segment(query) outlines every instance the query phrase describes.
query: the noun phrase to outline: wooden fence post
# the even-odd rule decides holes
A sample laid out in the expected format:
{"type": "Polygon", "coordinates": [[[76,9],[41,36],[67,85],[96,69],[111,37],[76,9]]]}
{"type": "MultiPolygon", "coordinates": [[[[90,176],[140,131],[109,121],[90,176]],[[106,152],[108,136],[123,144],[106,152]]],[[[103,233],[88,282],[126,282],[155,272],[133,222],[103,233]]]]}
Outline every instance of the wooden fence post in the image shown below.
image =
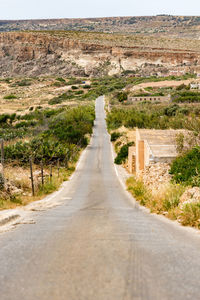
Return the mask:
{"type": "Polygon", "coordinates": [[[1,159],[2,171],[2,175],[4,179],[4,141],[5,140],[1,139],[1,159]]]}
{"type": "Polygon", "coordinates": [[[42,188],[44,185],[44,175],[43,164],[43,160],[41,163],[41,176],[42,184],[42,188]]]}
{"type": "Polygon", "coordinates": [[[50,164],[50,182],[52,182],[52,164],[50,164]]]}
{"type": "Polygon", "coordinates": [[[59,158],[57,163],[58,175],[58,179],[60,175],[60,161],[59,158]]]}
{"type": "Polygon", "coordinates": [[[36,195],[35,194],[34,185],[33,170],[32,163],[32,158],[29,159],[30,165],[30,176],[31,182],[32,192],[32,196],[36,195]]]}

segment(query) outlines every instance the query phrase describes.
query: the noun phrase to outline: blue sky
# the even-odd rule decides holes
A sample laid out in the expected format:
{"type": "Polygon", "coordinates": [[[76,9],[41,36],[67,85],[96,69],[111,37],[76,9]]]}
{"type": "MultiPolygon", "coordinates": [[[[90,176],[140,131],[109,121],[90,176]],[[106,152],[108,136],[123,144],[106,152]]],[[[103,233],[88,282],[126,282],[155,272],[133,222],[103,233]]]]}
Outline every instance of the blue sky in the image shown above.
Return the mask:
{"type": "Polygon", "coordinates": [[[124,16],[133,16],[152,15],[161,14],[184,15],[200,15],[200,0],[192,0],[188,1],[184,0],[115,0],[51,0],[0,0],[0,19],[19,19],[52,18],[73,18],[80,17],[80,18],[89,17],[124,16]]]}

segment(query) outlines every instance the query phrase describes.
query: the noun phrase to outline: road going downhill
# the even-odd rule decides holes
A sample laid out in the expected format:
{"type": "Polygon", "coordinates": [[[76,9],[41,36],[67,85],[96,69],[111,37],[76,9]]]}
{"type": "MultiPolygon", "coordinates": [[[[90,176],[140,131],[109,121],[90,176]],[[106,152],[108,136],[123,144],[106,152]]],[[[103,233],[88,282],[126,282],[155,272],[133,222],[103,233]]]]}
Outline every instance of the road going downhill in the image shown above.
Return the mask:
{"type": "Polygon", "coordinates": [[[36,212],[35,224],[20,225],[14,230],[0,235],[0,300],[134,300],[147,299],[157,300],[173,300],[200,299],[200,237],[169,222],[162,221],[158,218],[143,211],[132,204],[127,194],[119,182],[115,172],[109,138],[106,130],[103,97],[99,97],[96,102],[96,119],[93,138],[91,144],[86,151],[77,170],[65,190],[56,197],[62,197],[63,204],[45,212],[36,212]]]}

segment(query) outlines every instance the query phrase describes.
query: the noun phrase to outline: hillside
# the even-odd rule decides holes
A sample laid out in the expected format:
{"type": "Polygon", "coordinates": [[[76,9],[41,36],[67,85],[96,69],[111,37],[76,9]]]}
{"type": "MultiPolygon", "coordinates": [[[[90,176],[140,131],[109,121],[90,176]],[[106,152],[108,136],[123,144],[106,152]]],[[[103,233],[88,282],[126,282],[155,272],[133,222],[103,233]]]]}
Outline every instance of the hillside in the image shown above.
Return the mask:
{"type": "Polygon", "coordinates": [[[200,39],[200,17],[196,16],[180,16],[160,15],[158,16],[127,17],[92,18],[84,19],[64,19],[30,20],[22,20],[0,21],[0,31],[11,31],[34,30],[73,30],[103,32],[123,33],[148,35],[159,36],[157,37],[163,36],[179,38],[185,38],[200,39]]]}
{"type": "Polygon", "coordinates": [[[177,67],[184,72],[190,72],[198,69],[200,54],[200,41],[185,40],[164,38],[123,35],[117,34],[95,33],[55,31],[41,32],[18,32],[0,33],[0,53],[1,57],[0,66],[0,76],[4,77],[25,75],[29,76],[50,75],[83,76],[97,76],[118,74],[126,72],[139,73],[143,75],[151,74],[154,72],[165,74],[170,70],[177,70],[177,67]]]}

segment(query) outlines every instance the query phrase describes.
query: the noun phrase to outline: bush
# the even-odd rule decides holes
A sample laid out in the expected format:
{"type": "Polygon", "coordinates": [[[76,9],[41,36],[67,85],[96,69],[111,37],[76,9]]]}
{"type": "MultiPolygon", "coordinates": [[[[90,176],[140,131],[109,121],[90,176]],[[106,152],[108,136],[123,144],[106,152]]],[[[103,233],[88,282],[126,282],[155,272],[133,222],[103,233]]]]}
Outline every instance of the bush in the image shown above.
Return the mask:
{"type": "Polygon", "coordinates": [[[25,128],[32,127],[36,126],[37,122],[35,121],[22,121],[18,123],[15,125],[15,128],[19,128],[24,127],[25,128]]]}
{"type": "Polygon", "coordinates": [[[66,112],[64,112],[55,117],[50,124],[50,129],[53,135],[57,137],[59,140],[69,142],[74,144],[81,143],[81,145],[87,145],[87,138],[84,136],[87,134],[91,134],[92,132],[93,123],[95,118],[94,107],[92,106],[82,106],[80,107],[72,108],[72,109],[66,112]]]}
{"type": "Polygon", "coordinates": [[[122,134],[118,132],[115,132],[111,133],[111,141],[113,142],[117,140],[121,135],[122,134]]]}
{"type": "MultiPolygon", "coordinates": [[[[92,133],[92,129],[95,116],[94,106],[81,106],[73,108],[52,110],[40,111],[36,111],[22,117],[27,121],[22,121],[11,128],[11,133],[21,130],[24,134],[28,131],[27,127],[35,126],[37,121],[40,125],[40,127],[34,129],[34,137],[28,142],[21,141],[5,147],[5,158],[8,160],[15,160],[23,164],[28,162],[30,155],[33,159],[34,163],[39,164],[42,159],[45,163],[56,162],[59,158],[60,162],[65,162],[69,160],[74,152],[78,153],[81,148],[86,146],[88,142],[87,135],[92,133]]],[[[76,155],[74,155],[73,160],[75,159],[76,155]]]]}
{"type": "Polygon", "coordinates": [[[122,102],[127,100],[128,98],[128,94],[124,92],[121,92],[117,94],[117,98],[119,102],[122,102]]]}
{"type": "Polygon", "coordinates": [[[61,78],[63,77],[60,77],[56,78],[56,80],[62,83],[66,83],[65,79],[61,78]]]}
{"type": "Polygon", "coordinates": [[[198,92],[188,91],[184,91],[182,92],[176,93],[172,95],[172,98],[174,102],[181,103],[187,102],[190,103],[200,102],[200,93],[198,92]]]}
{"type": "Polygon", "coordinates": [[[76,86],[72,86],[71,89],[73,90],[75,90],[80,89],[76,86]]]}
{"type": "Polygon", "coordinates": [[[177,104],[173,104],[175,105],[172,105],[168,107],[167,106],[164,110],[164,114],[167,116],[175,116],[178,110],[179,110],[179,106],[177,104]]]}
{"type": "Polygon", "coordinates": [[[57,97],[55,97],[49,100],[48,103],[48,104],[52,105],[59,104],[66,100],[73,99],[74,97],[75,96],[71,94],[72,92],[70,94],[70,91],[66,92],[68,93],[63,93],[63,94],[57,97]]]}
{"type": "Polygon", "coordinates": [[[174,160],[171,167],[170,172],[173,176],[174,181],[178,183],[184,183],[187,185],[193,185],[194,187],[194,183],[196,178],[200,173],[200,147],[196,147],[179,157],[174,160]]]}
{"type": "Polygon", "coordinates": [[[181,91],[179,90],[189,89],[190,87],[184,84],[179,85],[177,88],[176,86],[176,90],[181,91]]]}
{"type": "Polygon", "coordinates": [[[16,95],[12,94],[4,96],[4,99],[8,100],[13,99],[17,99],[16,95]]]}
{"type": "Polygon", "coordinates": [[[31,85],[31,81],[26,79],[16,82],[16,85],[21,86],[30,86],[31,85]]]}
{"type": "Polygon", "coordinates": [[[119,164],[117,165],[124,163],[128,156],[128,148],[134,144],[133,142],[129,143],[128,143],[122,146],[116,158],[115,159],[115,164],[119,164]]]}
{"type": "Polygon", "coordinates": [[[3,175],[0,173],[0,191],[4,189],[4,185],[5,183],[3,175]]]}

